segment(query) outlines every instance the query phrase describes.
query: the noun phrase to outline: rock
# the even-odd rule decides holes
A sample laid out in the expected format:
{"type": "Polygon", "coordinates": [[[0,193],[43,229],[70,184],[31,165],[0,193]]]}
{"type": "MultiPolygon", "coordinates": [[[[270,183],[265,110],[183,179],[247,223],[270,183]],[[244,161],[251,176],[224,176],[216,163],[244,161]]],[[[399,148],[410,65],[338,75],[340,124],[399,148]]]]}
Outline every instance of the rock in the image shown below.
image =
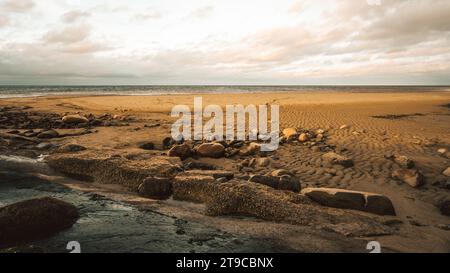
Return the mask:
{"type": "Polygon", "coordinates": [[[271,175],[273,176],[280,177],[284,175],[288,175],[293,176],[295,175],[291,172],[287,170],[283,169],[279,169],[272,171],[271,175]]]}
{"type": "Polygon", "coordinates": [[[373,193],[327,188],[306,188],[300,193],[304,194],[316,202],[322,205],[337,208],[358,210],[372,213],[380,215],[395,215],[395,210],[390,199],[382,195],[373,193]]]}
{"type": "Polygon", "coordinates": [[[442,155],[444,155],[449,151],[445,148],[440,148],[442,149],[438,149],[438,153],[442,155]]]}
{"type": "Polygon", "coordinates": [[[222,177],[215,180],[217,181],[215,182],[220,183],[224,183],[229,181],[226,177],[222,177]]]}
{"type": "Polygon", "coordinates": [[[40,143],[37,145],[36,146],[37,149],[42,150],[47,150],[53,148],[55,145],[51,143],[47,142],[43,142],[41,143],[40,143]]]}
{"type": "Polygon", "coordinates": [[[202,170],[216,170],[217,168],[216,166],[206,163],[202,162],[192,161],[193,162],[188,162],[183,165],[183,168],[186,170],[191,170],[195,169],[202,170]]]}
{"type": "Polygon", "coordinates": [[[352,160],[346,157],[333,152],[331,152],[324,154],[322,157],[324,160],[334,165],[341,165],[347,168],[350,167],[352,167],[354,164],[352,160]]]}
{"type": "Polygon", "coordinates": [[[436,225],[436,227],[443,230],[450,231],[450,224],[440,224],[436,225]]]}
{"type": "Polygon", "coordinates": [[[278,190],[284,190],[289,191],[298,192],[301,190],[301,186],[299,181],[298,178],[292,176],[286,175],[284,175],[280,177],[272,176],[258,175],[254,175],[250,177],[248,181],[251,182],[265,185],[278,190]]]}
{"type": "Polygon", "coordinates": [[[360,236],[378,234],[391,234],[393,229],[381,224],[369,217],[332,208],[325,209],[312,201],[304,195],[299,194],[287,191],[278,191],[257,183],[247,183],[239,181],[230,181],[226,183],[216,183],[211,191],[206,203],[206,214],[211,216],[228,215],[246,215],[269,221],[280,222],[299,225],[317,226],[319,228],[337,232],[346,236],[360,236]]]}
{"type": "Polygon", "coordinates": [[[145,150],[154,150],[155,148],[155,146],[153,142],[146,142],[139,144],[139,148],[145,150]]]}
{"type": "Polygon", "coordinates": [[[348,129],[352,126],[346,124],[345,125],[341,125],[339,129],[342,130],[348,129]]]}
{"type": "Polygon", "coordinates": [[[406,183],[412,187],[416,188],[422,186],[425,182],[425,178],[418,170],[414,169],[397,169],[399,170],[395,170],[392,174],[393,179],[397,179],[406,183]]]}
{"type": "Polygon", "coordinates": [[[322,141],[324,137],[324,135],[322,134],[317,134],[316,137],[317,142],[318,141],[322,141]]]}
{"type": "Polygon", "coordinates": [[[162,143],[163,149],[170,149],[174,144],[175,146],[176,142],[172,137],[168,137],[164,138],[164,139],[162,143]]]}
{"type": "Polygon", "coordinates": [[[251,178],[247,181],[260,184],[268,186],[275,189],[278,189],[278,185],[280,178],[278,177],[269,176],[261,175],[254,175],[250,177],[251,178]]]}
{"type": "Polygon", "coordinates": [[[300,142],[305,142],[309,141],[309,137],[306,133],[302,133],[302,135],[301,133],[298,139],[300,142]]]}
{"type": "Polygon", "coordinates": [[[228,171],[220,170],[187,170],[189,171],[185,171],[183,174],[187,175],[198,176],[211,176],[215,179],[218,179],[224,177],[229,180],[234,178],[234,173],[228,171]]]}
{"type": "Polygon", "coordinates": [[[86,150],[87,149],[83,146],[76,144],[67,144],[62,146],[56,151],[66,153],[77,152],[86,150]]]}
{"type": "Polygon", "coordinates": [[[62,118],[62,122],[66,124],[74,124],[87,123],[90,121],[87,118],[77,114],[75,115],[67,115],[62,118]]]}
{"type": "Polygon", "coordinates": [[[322,129],[317,129],[315,132],[316,135],[320,135],[321,133],[321,135],[325,134],[326,130],[322,129]]]}
{"type": "Polygon", "coordinates": [[[293,137],[297,136],[297,130],[294,128],[287,128],[282,131],[283,136],[284,136],[288,139],[295,138],[293,137]]]}
{"type": "Polygon", "coordinates": [[[57,131],[53,130],[45,130],[47,131],[43,131],[38,134],[37,137],[43,139],[55,138],[59,136],[59,133],[57,131]]]}
{"type": "Polygon", "coordinates": [[[450,216],[450,200],[444,200],[440,202],[439,201],[438,205],[437,205],[442,215],[450,216]]]}
{"type": "Polygon", "coordinates": [[[202,175],[196,175],[183,173],[183,174],[176,176],[172,183],[173,199],[182,201],[186,201],[202,203],[208,202],[208,201],[215,189],[215,184],[219,184],[212,176],[202,175]]]}
{"type": "Polygon", "coordinates": [[[279,178],[278,187],[277,189],[279,190],[283,190],[295,192],[300,192],[301,188],[301,185],[299,180],[297,177],[288,175],[284,175],[279,178]]]}
{"type": "Polygon", "coordinates": [[[196,148],[197,155],[198,154],[203,157],[219,158],[223,156],[225,152],[225,148],[222,144],[216,143],[204,143],[200,145],[196,148]]]}
{"type": "Polygon", "coordinates": [[[447,168],[447,169],[443,171],[443,175],[448,176],[446,177],[450,177],[450,167],[447,168]]]}
{"type": "Polygon", "coordinates": [[[261,146],[261,145],[255,142],[252,142],[246,147],[240,150],[239,154],[243,156],[249,156],[254,155],[260,152],[261,146]]]}
{"type": "Polygon", "coordinates": [[[271,162],[269,158],[265,157],[261,158],[257,158],[256,161],[256,166],[261,167],[265,167],[269,166],[271,162]]]}
{"type": "Polygon", "coordinates": [[[29,241],[41,239],[48,237],[56,233],[71,227],[76,222],[79,217],[78,209],[71,204],[49,197],[32,199],[16,203],[0,208],[0,246],[13,245],[29,241]]]}
{"type": "Polygon", "coordinates": [[[179,157],[183,160],[189,157],[193,154],[193,152],[190,145],[186,143],[179,145],[175,145],[169,150],[168,155],[168,156],[173,157],[179,157]]]}
{"type": "Polygon", "coordinates": [[[147,155],[149,153],[142,153],[142,155],[130,155],[129,158],[125,158],[126,154],[122,153],[91,151],[83,151],[76,153],[59,153],[48,156],[45,160],[50,167],[59,172],[78,179],[107,184],[119,184],[124,186],[133,191],[137,191],[139,186],[145,178],[150,176],[167,177],[173,177],[181,171],[181,162],[179,158],[172,157],[147,155]]]}
{"type": "Polygon", "coordinates": [[[156,177],[152,176],[147,178],[139,185],[138,190],[139,195],[144,197],[156,199],[165,199],[169,198],[172,193],[172,179],[165,177],[156,177]]]}
{"type": "Polygon", "coordinates": [[[398,155],[393,155],[392,158],[398,165],[404,168],[410,169],[414,167],[415,163],[406,156],[398,155]]]}

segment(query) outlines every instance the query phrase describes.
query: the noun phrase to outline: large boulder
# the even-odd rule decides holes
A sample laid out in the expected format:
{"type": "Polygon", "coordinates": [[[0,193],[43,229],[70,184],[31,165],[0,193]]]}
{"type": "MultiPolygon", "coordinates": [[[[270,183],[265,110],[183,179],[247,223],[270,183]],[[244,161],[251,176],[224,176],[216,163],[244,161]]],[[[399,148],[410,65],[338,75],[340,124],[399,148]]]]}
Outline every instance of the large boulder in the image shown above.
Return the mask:
{"type": "Polygon", "coordinates": [[[354,164],[352,160],[346,157],[333,152],[331,152],[324,154],[322,157],[325,161],[331,163],[329,164],[337,165],[341,165],[347,168],[350,167],[352,167],[354,164]]]}
{"type": "Polygon", "coordinates": [[[325,206],[337,208],[358,210],[373,213],[380,215],[395,215],[395,210],[390,199],[382,195],[373,193],[329,188],[307,188],[302,190],[302,194],[306,195],[314,201],[325,206]]]}
{"type": "Polygon", "coordinates": [[[202,157],[219,158],[223,156],[225,152],[225,148],[222,144],[218,143],[204,143],[200,145],[196,148],[196,153],[202,157]]]}
{"type": "Polygon", "coordinates": [[[45,198],[33,199],[16,203],[0,208],[0,246],[19,244],[19,243],[46,238],[56,233],[71,227],[76,222],[79,217],[78,209],[71,204],[49,197],[43,197],[45,198]]]}
{"type": "Polygon", "coordinates": [[[168,177],[174,177],[181,169],[181,160],[175,157],[159,156],[152,156],[145,153],[141,156],[137,155],[132,155],[127,158],[125,154],[118,154],[111,152],[87,151],[67,154],[53,154],[46,158],[47,163],[50,167],[59,172],[78,179],[97,182],[107,184],[119,184],[129,188],[130,190],[137,191],[140,184],[149,176],[168,177]]]}
{"type": "Polygon", "coordinates": [[[188,143],[184,143],[179,145],[174,145],[168,152],[168,156],[173,157],[179,157],[183,160],[191,156],[193,152],[190,145],[188,143]]]}
{"type": "Polygon", "coordinates": [[[67,115],[62,118],[63,123],[68,124],[73,124],[88,123],[89,121],[86,117],[76,114],[74,115],[67,115]]]}
{"type": "Polygon", "coordinates": [[[418,170],[414,169],[397,169],[392,173],[392,177],[395,179],[402,181],[406,183],[412,187],[415,188],[422,186],[425,182],[425,178],[418,170]]]}
{"type": "Polygon", "coordinates": [[[166,199],[170,197],[172,193],[172,178],[151,176],[152,177],[148,177],[139,185],[138,190],[139,195],[144,197],[156,199],[166,199]]]}

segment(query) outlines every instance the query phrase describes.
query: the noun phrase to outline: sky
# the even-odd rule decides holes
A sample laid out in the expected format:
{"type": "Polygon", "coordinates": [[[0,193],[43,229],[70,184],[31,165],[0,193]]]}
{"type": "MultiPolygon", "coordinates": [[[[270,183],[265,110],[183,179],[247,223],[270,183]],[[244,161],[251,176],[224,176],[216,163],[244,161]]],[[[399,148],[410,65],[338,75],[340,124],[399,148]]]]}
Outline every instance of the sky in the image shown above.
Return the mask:
{"type": "Polygon", "coordinates": [[[61,85],[149,84],[190,85],[323,85],[450,85],[450,0],[225,0],[4,0],[0,0],[0,84],[61,85]]]}

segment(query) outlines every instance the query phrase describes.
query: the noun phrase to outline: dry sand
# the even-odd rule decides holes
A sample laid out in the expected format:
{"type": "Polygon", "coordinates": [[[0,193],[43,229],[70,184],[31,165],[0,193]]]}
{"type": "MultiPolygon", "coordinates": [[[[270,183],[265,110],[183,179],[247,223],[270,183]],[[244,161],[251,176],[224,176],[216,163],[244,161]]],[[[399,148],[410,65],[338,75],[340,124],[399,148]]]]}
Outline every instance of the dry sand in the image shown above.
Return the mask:
{"type": "MultiPolygon", "coordinates": [[[[351,168],[325,167],[321,157],[322,153],[300,144],[284,145],[277,152],[277,167],[293,171],[300,179],[303,187],[329,187],[373,192],[383,194],[392,200],[399,220],[403,223],[396,225],[399,230],[395,235],[365,239],[380,241],[383,248],[403,252],[450,252],[450,231],[436,227],[441,224],[450,224],[449,216],[442,216],[434,204],[450,196],[450,191],[436,184],[447,178],[441,174],[450,164],[450,159],[443,157],[436,151],[440,148],[450,148],[450,110],[447,106],[450,102],[450,92],[404,93],[350,93],[321,92],[317,93],[203,94],[203,105],[214,104],[222,105],[231,104],[280,104],[280,128],[295,127],[305,129],[327,129],[329,137],[327,143],[335,146],[346,156],[354,160],[355,166],[351,168]],[[394,153],[405,155],[414,160],[418,169],[425,175],[427,182],[422,188],[415,189],[390,177],[395,164],[383,156],[387,153],[394,153]],[[387,115],[412,115],[390,119],[374,117],[387,115]],[[342,130],[338,128],[344,124],[350,125],[349,129],[342,130]]],[[[181,104],[192,105],[194,95],[166,95],[162,96],[105,96],[17,98],[0,100],[0,105],[30,105],[37,111],[63,113],[101,114],[106,113],[135,116],[138,120],[125,127],[97,127],[94,134],[59,139],[54,142],[81,144],[89,149],[122,150],[130,151],[137,150],[138,143],[146,140],[160,144],[164,137],[170,136],[170,130],[173,120],[170,116],[170,110],[175,105],[181,104]],[[155,128],[143,126],[158,124],[155,128]]],[[[339,251],[351,251],[352,244],[346,245],[336,238],[324,238],[309,234],[306,228],[274,223],[268,224],[259,220],[222,217],[215,218],[203,216],[199,207],[168,201],[152,201],[129,197],[137,203],[146,204],[165,213],[173,214],[204,223],[229,231],[278,238],[296,250],[339,251]]],[[[231,159],[201,159],[236,172],[239,161],[231,159]]],[[[253,173],[265,173],[264,168],[257,168],[253,173]]]]}

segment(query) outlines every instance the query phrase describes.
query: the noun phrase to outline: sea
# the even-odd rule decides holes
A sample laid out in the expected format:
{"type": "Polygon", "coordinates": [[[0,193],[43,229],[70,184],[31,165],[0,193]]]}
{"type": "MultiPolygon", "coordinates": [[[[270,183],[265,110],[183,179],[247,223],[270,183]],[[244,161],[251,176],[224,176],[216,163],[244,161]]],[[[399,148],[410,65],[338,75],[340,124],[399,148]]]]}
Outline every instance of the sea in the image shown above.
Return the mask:
{"type": "Polygon", "coordinates": [[[366,92],[431,92],[439,91],[450,92],[450,86],[353,86],[327,86],[323,85],[311,86],[283,85],[247,85],[150,85],[132,85],[102,86],[98,85],[92,86],[58,86],[54,85],[50,86],[14,85],[0,85],[0,98],[28,97],[51,96],[85,96],[108,95],[160,95],[183,94],[220,93],[255,93],[288,92],[353,92],[357,93],[366,92]]]}

